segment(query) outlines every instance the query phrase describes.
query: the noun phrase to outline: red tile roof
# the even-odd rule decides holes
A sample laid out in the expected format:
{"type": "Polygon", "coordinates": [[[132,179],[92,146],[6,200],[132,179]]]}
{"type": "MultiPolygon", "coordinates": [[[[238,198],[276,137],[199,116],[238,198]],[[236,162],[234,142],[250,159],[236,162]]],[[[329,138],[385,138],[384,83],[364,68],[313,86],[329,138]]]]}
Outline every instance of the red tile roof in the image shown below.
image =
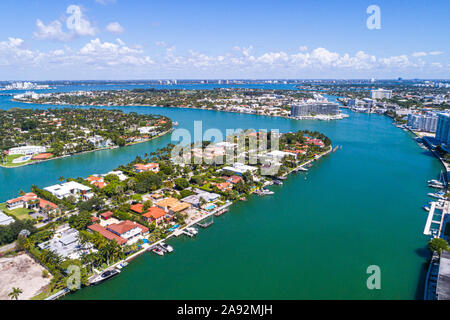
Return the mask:
{"type": "Polygon", "coordinates": [[[120,245],[125,244],[127,241],[127,239],[125,239],[109,231],[99,224],[93,224],[87,227],[89,228],[89,229],[96,232],[100,233],[103,236],[109,240],[114,240],[120,245]]]}
{"type": "Polygon", "coordinates": [[[57,205],[49,201],[42,199],[39,198],[40,204],[39,202],[39,206],[43,209],[44,209],[48,206],[52,209],[56,209],[57,207],[57,205]]]}
{"type": "Polygon", "coordinates": [[[137,213],[142,213],[143,209],[143,204],[137,203],[139,204],[135,204],[130,206],[130,210],[131,210],[137,213]]]}
{"type": "Polygon", "coordinates": [[[232,184],[238,183],[238,182],[243,180],[242,177],[234,175],[235,176],[231,176],[228,180],[230,181],[228,182],[234,183],[232,184]]]}
{"type": "Polygon", "coordinates": [[[126,220],[116,224],[112,224],[108,226],[107,227],[108,230],[117,234],[123,234],[138,227],[139,228],[140,228],[142,233],[148,232],[148,228],[137,223],[133,222],[129,220],[126,220]]]}
{"type": "Polygon", "coordinates": [[[37,199],[37,195],[31,192],[30,193],[26,193],[26,194],[20,197],[13,199],[7,201],[8,204],[15,203],[15,202],[22,201],[26,202],[31,200],[35,200],[37,199]]]}
{"type": "Polygon", "coordinates": [[[112,217],[113,216],[113,212],[109,211],[102,213],[101,216],[102,217],[105,219],[108,219],[112,217]]]}
{"type": "Polygon", "coordinates": [[[149,218],[158,219],[164,216],[166,213],[163,209],[156,207],[150,207],[147,213],[143,214],[144,217],[149,218]]]}

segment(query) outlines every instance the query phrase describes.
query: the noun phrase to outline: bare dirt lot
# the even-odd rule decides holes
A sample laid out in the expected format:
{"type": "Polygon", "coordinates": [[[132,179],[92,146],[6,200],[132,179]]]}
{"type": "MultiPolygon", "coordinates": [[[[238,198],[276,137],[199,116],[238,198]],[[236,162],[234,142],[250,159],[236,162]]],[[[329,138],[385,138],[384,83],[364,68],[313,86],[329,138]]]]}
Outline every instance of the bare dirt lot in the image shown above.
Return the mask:
{"type": "Polygon", "coordinates": [[[28,300],[41,292],[43,288],[49,284],[51,279],[50,277],[46,278],[42,277],[42,271],[45,269],[37,263],[30,257],[26,254],[21,254],[13,257],[0,258],[0,300],[8,300],[11,298],[7,295],[11,292],[13,287],[19,288],[24,292],[19,296],[19,300],[28,300]]]}

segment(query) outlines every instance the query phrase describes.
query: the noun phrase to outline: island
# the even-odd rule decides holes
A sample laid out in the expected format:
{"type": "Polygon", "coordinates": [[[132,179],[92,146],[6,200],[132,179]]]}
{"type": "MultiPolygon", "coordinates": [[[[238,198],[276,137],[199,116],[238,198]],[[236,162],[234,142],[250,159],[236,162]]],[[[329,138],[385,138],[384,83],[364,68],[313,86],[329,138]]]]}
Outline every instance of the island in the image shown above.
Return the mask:
{"type": "MultiPolygon", "coordinates": [[[[316,160],[333,151],[330,139],[319,132],[303,131],[283,133],[247,130],[228,136],[225,141],[196,143],[176,151],[177,146],[172,144],[142,157],[138,156],[131,162],[106,173],[94,173],[87,177],[60,179],[59,183],[52,186],[32,186],[28,192],[21,191],[16,198],[11,199],[0,205],[1,214],[14,220],[0,226],[0,246],[16,241],[13,251],[20,252],[25,251],[44,268],[40,279],[30,279],[30,284],[42,284],[42,278],[48,279],[44,290],[36,294],[35,299],[56,298],[81,287],[102,282],[117,274],[135,257],[147,251],[162,255],[172,252],[173,248],[164,242],[168,238],[181,235],[194,237],[198,232],[194,225],[205,228],[211,225],[210,218],[224,214],[235,201],[245,201],[253,194],[260,196],[269,196],[274,193],[267,187],[273,184],[281,185],[289,174],[308,170],[316,160]],[[75,272],[80,275],[80,286],[70,286],[68,281],[75,272]]],[[[14,283],[7,282],[29,294],[31,289],[19,282],[19,277],[14,277],[14,283]]],[[[0,284],[13,278],[4,279],[0,276],[0,284]]],[[[40,266],[32,265],[36,270],[40,266]]]]}
{"type": "Polygon", "coordinates": [[[243,113],[300,119],[338,120],[348,116],[341,112],[337,103],[328,101],[325,97],[317,93],[307,93],[295,90],[254,89],[244,88],[217,88],[212,90],[202,89],[191,90],[173,89],[161,89],[149,88],[145,89],[94,91],[83,91],[59,93],[49,93],[39,94],[32,92],[13,96],[13,100],[27,103],[46,104],[78,105],[85,106],[133,106],[170,107],[204,109],[228,112],[243,113]]]}
{"type": "Polygon", "coordinates": [[[105,110],[93,108],[88,109],[82,108],[56,108],[44,110],[38,110],[13,108],[7,111],[0,110],[0,167],[11,168],[80,153],[104,149],[121,147],[136,143],[144,142],[169,132],[172,128],[172,122],[169,118],[158,115],[145,115],[132,112],[128,113],[118,110],[105,110]]]}

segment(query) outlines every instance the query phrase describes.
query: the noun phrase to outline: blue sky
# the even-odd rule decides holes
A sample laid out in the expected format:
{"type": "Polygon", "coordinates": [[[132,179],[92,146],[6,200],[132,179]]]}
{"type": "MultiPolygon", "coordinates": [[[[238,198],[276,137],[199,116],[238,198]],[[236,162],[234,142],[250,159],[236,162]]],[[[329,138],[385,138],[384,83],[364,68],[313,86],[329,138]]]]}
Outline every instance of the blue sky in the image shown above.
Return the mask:
{"type": "Polygon", "coordinates": [[[182,1],[98,0],[60,1],[41,0],[1,0],[0,5],[0,80],[27,79],[41,80],[52,79],[108,79],[211,78],[398,78],[449,78],[450,2],[445,0],[338,1],[288,0],[206,1],[198,0],[182,1]],[[366,10],[370,5],[379,5],[381,16],[381,28],[370,30],[365,23],[369,16],[366,10]]]}

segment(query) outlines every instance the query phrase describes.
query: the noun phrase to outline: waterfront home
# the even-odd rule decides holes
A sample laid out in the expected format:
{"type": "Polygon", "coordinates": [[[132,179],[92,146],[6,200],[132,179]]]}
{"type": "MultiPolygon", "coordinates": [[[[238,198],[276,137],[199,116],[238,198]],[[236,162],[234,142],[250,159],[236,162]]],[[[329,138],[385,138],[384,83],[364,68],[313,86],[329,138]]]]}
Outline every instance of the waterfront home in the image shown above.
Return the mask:
{"type": "Polygon", "coordinates": [[[186,203],[188,203],[197,208],[201,207],[202,203],[202,198],[205,203],[206,203],[214,201],[218,199],[219,199],[220,195],[219,194],[207,192],[199,189],[195,189],[197,190],[193,191],[197,193],[195,195],[191,195],[180,200],[186,203]]]}
{"type": "Polygon", "coordinates": [[[183,202],[181,202],[177,199],[170,197],[167,198],[162,200],[156,203],[155,206],[156,206],[164,210],[168,213],[174,214],[175,213],[182,212],[187,209],[191,207],[191,204],[183,202]]]}
{"type": "Polygon", "coordinates": [[[306,137],[305,135],[306,141],[307,139],[306,144],[312,144],[320,147],[324,147],[325,145],[322,140],[318,139],[314,139],[307,136],[306,137]]]}
{"type": "Polygon", "coordinates": [[[95,148],[104,148],[108,146],[112,145],[112,143],[110,139],[107,139],[107,141],[104,137],[97,135],[95,135],[95,136],[87,138],[87,141],[92,144],[95,148]]]}
{"type": "Polygon", "coordinates": [[[240,176],[235,175],[230,177],[225,181],[233,184],[239,183],[237,182],[243,181],[243,178],[240,176]]]}
{"type": "Polygon", "coordinates": [[[159,171],[159,164],[157,163],[149,163],[147,164],[135,164],[134,166],[135,170],[133,170],[137,173],[146,172],[150,171],[156,173],[160,172],[159,171]]]}
{"type": "Polygon", "coordinates": [[[148,212],[144,213],[142,216],[147,219],[148,223],[152,223],[153,221],[158,225],[164,221],[164,218],[166,214],[165,210],[162,209],[158,207],[153,207],[155,206],[148,208],[148,212]]]}
{"type": "Polygon", "coordinates": [[[104,227],[99,224],[93,224],[88,227],[92,231],[97,232],[109,240],[114,240],[120,245],[129,244],[133,243],[149,233],[149,229],[146,227],[138,223],[129,220],[125,220],[118,223],[111,224],[104,227]]]}
{"type": "Polygon", "coordinates": [[[28,203],[29,202],[33,200],[37,200],[37,195],[33,193],[29,192],[31,193],[26,193],[26,194],[20,197],[13,199],[7,200],[6,203],[7,209],[12,210],[19,208],[26,208],[28,203]]]}
{"type": "Polygon", "coordinates": [[[128,177],[121,171],[110,171],[112,172],[108,172],[107,175],[116,175],[119,179],[120,181],[124,181],[128,179],[128,177]]]}
{"type": "Polygon", "coordinates": [[[0,226],[6,226],[16,221],[11,217],[7,215],[2,211],[0,209],[0,226]]]}
{"type": "Polygon", "coordinates": [[[90,182],[90,184],[99,188],[99,189],[103,189],[104,187],[108,185],[104,180],[104,178],[99,176],[91,176],[86,179],[86,180],[90,182]]]}
{"type": "Polygon", "coordinates": [[[70,228],[65,228],[59,231],[54,235],[52,239],[38,245],[41,250],[47,250],[51,251],[59,256],[63,258],[72,259],[79,259],[83,253],[89,252],[93,247],[92,243],[87,243],[82,245],[79,240],[79,233],[76,229],[70,228]]]}
{"type": "Polygon", "coordinates": [[[273,151],[267,153],[266,156],[267,157],[275,161],[279,161],[289,156],[297,158],[295,153],[282,151],[277,150],[273,150],[273,151]]]}
{"type": "Polygon", "coordinates": [[[152,136],[156,135],[156,130],[158,129],[154,126],[148,126],[144,127],[141,127],[137,128],[141,135],[148,134],[152,136]]]}
{"type": "Polygon", "coordinates": [[[117,235],[122,238],[126,239],[127,241],[134,240],[138,237],[147,235],[149,232],[148,228],[138,223],[127,220],[118,223],[109,225],[105,228],[111,232],[117,235]]]}
{"type": "Polygon", "coordinates": [[[48,191],[59,199],[63,199],[72,196],[78,197],[77,196],[81,195],[84,200],[90,199],[94,196],[91,192],[91,188],[79,183],[74,181],[64,183],[51,186],[44,188],[44,190],[48,191]]]}
{"type": "Polygon", "coordinates": [[[22,147],[17,147],[9,149],[7,152],[7,154],[12,155],[32,155],[46,152],[46,147],[42,146],[20,146],[22,147]]]}
{"type": "Polygon", "coordinates": [[[249,171],[253,173],[254,172],[258,170],[258,168],[253,166],[246,165],[242,163],[237,162],[232,165],[234,166],[226,166],[221,170],[225,170],[233,172],[239,175],[241,175],[246,172],[249,171]]]}
{"type": "Polygon", "coordinates": [[[232,189],[233,188],[233,184],[229,182],[224,182],[220,183],[212,183],[212,185],[217,187],[220,191],[228,191],[232,189]]]}
{"type": "Polygon", "coordinates": [[[109,240],[113,240],[117,242],[117,244],[122,245],[126,244],[128,240],[121,237],[115,234],[108,230],[104,227],[97,223],[96,223],[89,226],[88,227],[89,230],[93,232],[97,232],[104,237],[109,240]]]}

